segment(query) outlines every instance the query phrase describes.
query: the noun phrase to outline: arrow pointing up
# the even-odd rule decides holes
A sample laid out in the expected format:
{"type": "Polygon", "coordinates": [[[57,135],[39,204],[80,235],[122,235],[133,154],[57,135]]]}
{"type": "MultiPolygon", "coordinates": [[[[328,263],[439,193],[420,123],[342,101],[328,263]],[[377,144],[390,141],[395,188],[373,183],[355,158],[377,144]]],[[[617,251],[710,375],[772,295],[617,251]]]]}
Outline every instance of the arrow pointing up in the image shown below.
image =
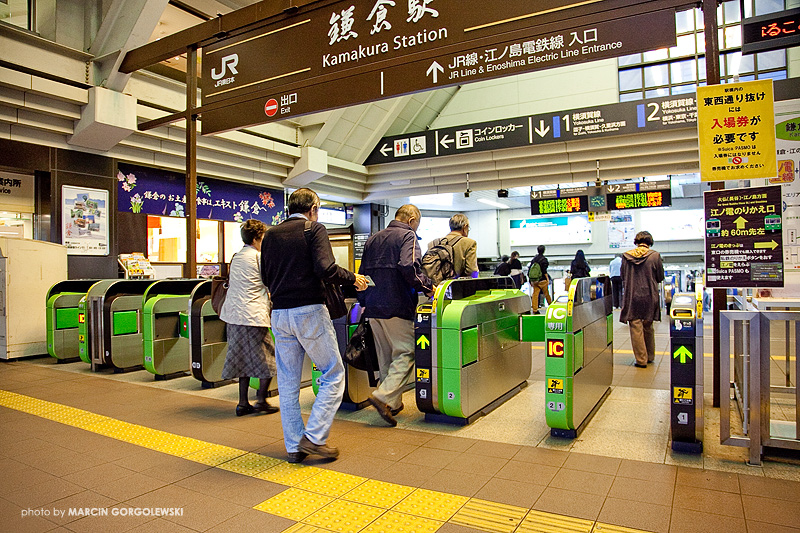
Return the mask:
{"type": "Polygon", "coordinates": [[[420,348],[424,350],[426,347],[430,345],[430,342],[424,334],[417,339],[416,344],[420,346],[420,348]]]}
{"type": "Polygon", "coordinates": [[[681,364],[685,364],[687,359],[693,359],[693,354],[685,346],[681,346],[673,353],[673,358],[679,358],[681,364]]]}
{"type": "Polygon", "coordinates": [[[734,221],[735,226],[736,225],[737,229],[742,230],[745,226],[748,221],[741,216],[740,216],[735,220],[734,221]]]}
{"type": "Polygon", "coordinates": [[[382,148],[378,151],[385,157],[388,157],[386,152],[392,150],[392,148],[390,145],[386,144],[384,144],[382,148]]]}
{"type": "Polygon", "coordinates": [[[540,120],[539,126],[538,128],[534,128],[535,132],[541,137],[543,137],[549,132],[550,128],[549,126],[545,127],[545,123],[544,120],[540,120]]]}
{"type": "Polygon", "coordinates": [[[426,72],[426,75],[432,75],[433,82],[434,84],[438,83],[438,72],[444,72],[444,68],[435,60],[430,66],[426,72]]]}

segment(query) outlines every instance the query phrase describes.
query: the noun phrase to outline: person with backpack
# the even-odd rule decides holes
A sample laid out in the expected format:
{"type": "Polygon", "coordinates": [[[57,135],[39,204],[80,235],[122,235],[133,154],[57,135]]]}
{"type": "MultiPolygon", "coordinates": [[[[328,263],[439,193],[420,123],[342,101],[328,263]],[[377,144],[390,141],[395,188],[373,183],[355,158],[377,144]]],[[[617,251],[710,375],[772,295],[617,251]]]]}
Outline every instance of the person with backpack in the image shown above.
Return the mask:
{"type": "Polygon", "coordinates": [[[549,264],[549,260],[544,256],[545,248],[544,244],[537,247],[537,254],[532,260],[528,272],[528,280],[533,289],[532,303],[535,308],[534,314],[539,314],[539,297],[540,291],[544,296],[548,305],[552,303],[552,297],[549,293],[549,278],[547,271],[549,264]]]}
{"type": "Polygon", "coordinates": [[[364,306],[364,316],[368,318],[374,338],[380,374],[380,384],[367,399],[390,426],[396,426],[398,421],[393,417],[403,409],[402,394],[406,387],[414,378],[415,351],[414,320],[419,293],[432,295],[434,288],[432,282],[421,270],[420,258],[421,253],[416,234],[421,218],[419,209],[410,203],[399,207],[394,218],[387,227],[371,236],[366,242],[360,266],[359,273],[370,276],[376,285],[359,294],[359,300],[364,306]]]}
{"type": "Polygon", "coordinates": [[[452,216],[449,221],[450,233],[444,237],[435,239],[428,244],[428,250],[422,258],[422,268],[426,275],[437,285],[443,280],[461,277],[478,277],[477,251],[477,242],[468,237],[470,227],[468,217],[461,212],[452,216]]]}

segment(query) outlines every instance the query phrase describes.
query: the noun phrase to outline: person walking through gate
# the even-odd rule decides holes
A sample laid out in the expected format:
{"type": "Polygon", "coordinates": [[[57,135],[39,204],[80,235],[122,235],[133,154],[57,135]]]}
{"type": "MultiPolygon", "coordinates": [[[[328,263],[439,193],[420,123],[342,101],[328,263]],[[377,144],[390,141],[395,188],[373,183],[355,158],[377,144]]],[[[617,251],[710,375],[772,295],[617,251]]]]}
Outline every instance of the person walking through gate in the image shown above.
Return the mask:
{"type": "Polygon", "coordinates": [[[624,253],[621,271],[624,284],[624,292],[620,321],[629,324],[632,347],[635,358],[635,367],[646,368],[648,363],[653,362],[655,357],[655,340],[653,322],[661,320],[661,308],[657,284],[664,280],[664,269],[660,254],[651,248],[654,242],[651,234],[646,231],[640,231],[633,240],[637,247],[624,253]]]}
{"type": "Polygon", "coordinates": [[[613,305],[614,308],[620,308],[623,288],[623,281],[621,274],[622,258],[620,254],[616,254],[614,259],[611,262],[609,266],[609,274],[612,283],[613,305]]]}
{"type": "Polygon", "coordinates": [[[549,292],[549,278],[547,271],[549,265],[549,261],[544,255],[546,248],[543,244],[537,247],[537,254],[532,260],[529,268],[528,275],[529,281],[533,289],[532,299],[532,303],[535,308],[533,314],[539,314],[539,295],[541,291],[549,306],[552,302],[552,298],[549,292]],[[534,267],[538,264],[538,269],[534,267]]]}
{"type": "Polygon", "coordinates": [[[378,359],[381,380],[379,386],[369,397],[369,401],[388,424],[395,427],[398,421],[393,417],[403,409],[402,394],[404,389],[413,379],[415,351],[413,320],[418,300],[417,293],[433,294],[434,287],[432,281],[423,273],[420,262],[421,254],[416,234],[421,218],[419,209],[415,205],[407,204],[400,207],[386,228],[371,236],[366,242],[359,273],[370,276],[376,285],[359,294],[359,299],[364,306],[364,314],[372,328],[378,359]]]}
{"type": "Polygon", "coordinates": [[[326,229],[318,220],[320,200],[315,192],[305,187],[292,192],[288,202],[289,218],[267,232],[262,245],[262,280],[270,291],[273,305],[272,324],[275,338],[279,396],[285,445],[291,463],[299,463],[308,455],[313,454],[328,458],[337,458],[340,450],[326,444],[335,413],[341,402],[344,390],[344,369],[329,312],[324,304],[323,280],[334,283],[355,285],[357,291],[367,288],[367,278],[336,265],[326,229]],[[306,425],[301,417],[299,393],[303,363],[306,353],[321,373],[318,392],[306,425]],[[306,221],[310,221],[310,227],[306,232],[306,221]]]}

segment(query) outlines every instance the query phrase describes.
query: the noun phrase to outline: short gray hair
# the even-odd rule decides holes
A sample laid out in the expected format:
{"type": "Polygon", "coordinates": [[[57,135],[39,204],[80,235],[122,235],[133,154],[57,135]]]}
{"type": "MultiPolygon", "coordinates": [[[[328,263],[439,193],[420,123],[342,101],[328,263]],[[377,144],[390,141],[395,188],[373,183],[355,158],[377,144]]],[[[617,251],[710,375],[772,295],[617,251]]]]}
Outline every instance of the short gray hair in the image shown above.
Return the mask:
{"type": "Polygon", "coordinates": [[[462,213],[459,213],[452,216],[449,221],[449,226],[452,231],[458,231],[465,227],[469,225],[469,220],[467,216],[462,213]]]}
{"type": "Polygon", "coordinates": [[[402,222],[406,222],[413,217],[415,217],[419,220],[421,216],[419,209],[413,204],[406,204],[397,209],[395,216],[395,220],[402,222]]]}

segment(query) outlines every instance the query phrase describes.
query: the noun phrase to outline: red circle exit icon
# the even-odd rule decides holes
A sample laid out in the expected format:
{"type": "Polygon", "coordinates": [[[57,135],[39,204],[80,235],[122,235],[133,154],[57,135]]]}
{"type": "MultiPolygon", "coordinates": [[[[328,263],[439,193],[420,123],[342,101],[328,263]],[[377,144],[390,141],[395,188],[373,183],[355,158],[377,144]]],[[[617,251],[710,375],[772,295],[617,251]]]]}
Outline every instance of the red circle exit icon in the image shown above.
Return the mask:
{"type": "Polygon", "coordinates": [[[265,114],[270,117],[274,116],[278,110],[278,104],[277,100],[273,98],[268,100],[265,105],[264,110],[265,114]]]}
{"type": "Polygon", "coordinates": [[[738,165],[741,164],[743,162],[742,157],[736,156],[732,158],[733,165],[734,164],[738,165]]]}

